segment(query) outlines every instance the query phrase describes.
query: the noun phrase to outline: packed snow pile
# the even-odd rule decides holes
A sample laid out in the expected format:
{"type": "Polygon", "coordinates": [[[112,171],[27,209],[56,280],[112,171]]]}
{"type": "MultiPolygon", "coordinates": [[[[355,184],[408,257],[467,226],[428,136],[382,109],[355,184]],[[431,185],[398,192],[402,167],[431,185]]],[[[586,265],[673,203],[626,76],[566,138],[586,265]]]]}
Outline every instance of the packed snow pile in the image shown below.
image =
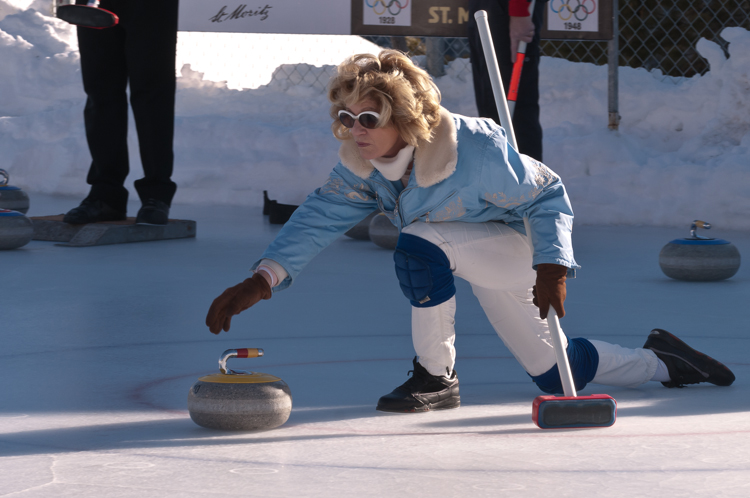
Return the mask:
{"type": "Polygon", "coordinates": [[[750,32],[742,28],[725,28],[721,36],[729,42],[730,59],[726,59],[718,45],[703,39],[697,44],[698,51],[710,62],[711,70],[706,75],[683,79],[675,83],[641,69],[619,68],[619,107],[622,120],[618,132],[607,132],[607,68],[583,64],[572,64],[560,59],[546,58],[542,60],[541,108],[545,139],[544,161],[561,175],[569,190],[578,222],[601,224],[685,225],[694,219],[704,219],[726,229],[750,229],[750,199],[746,190],[750,182],[750,32]]]}
{"type": "MultiPolygon", "coordinates": [[[[619,68],[619,106],[622,119],[619,131],[607,130],[607,67],[542,58],[540,86],[545,163],[562,176],[572,200],[577,223],[592,224],[687,225],[694,219],[705,219],[721,229],[750,229],[750,197],[745,192],[750,180],[750,32],[740,28],[726,28],[721,36],[730,42],[728,60],[716,44],[702,39],[697,48],[712,66],[708,74],[674,82],[642,69],[619,68]]],[[[263,189],[283,203],[298,203],[324,180],[337,161],[338,144],[330,132],[329,106],[321,82],[280,78],[254,89],[231,89],[225,81],[212,81],[191,66],[191,54],[182,52],[178,59],[187,63],[178,67],[175,148],[176,203],[261,206],[263,189]]],[[[82,114],[85,100],[74,28],[42,11],[19,7],[20,0],[0,0],[0,167],[10,172],[12,182],[31,193],[38,192],[84,196],[88,190],[85,179],[90,160],[83,128],[82,114]]],[[[443,104],[452,112],[476,116],[470,69],[464,61],[455,61],[436,82],[443,93],[443,104]]],[[[276,71],[330,75],[341,57],[324,66],[286,65],[276,71]]],[[[135,127],[130,119],[131,170],[127,188],[141,175],[135,127]]],[[[291,49],[281,44],[279,51],[291,49]]]]}

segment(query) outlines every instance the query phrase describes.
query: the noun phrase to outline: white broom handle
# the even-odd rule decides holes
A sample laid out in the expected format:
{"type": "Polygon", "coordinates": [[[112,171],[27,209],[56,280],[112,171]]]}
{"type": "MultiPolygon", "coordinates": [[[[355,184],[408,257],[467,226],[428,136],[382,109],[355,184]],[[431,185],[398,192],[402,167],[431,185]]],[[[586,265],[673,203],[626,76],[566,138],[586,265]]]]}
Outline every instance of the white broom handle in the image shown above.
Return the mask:
{"type": "Polygon", "coordinates": [[[550,306],[547,319],[554,347],[558,369],[559,370],[565,396],[575,397],[577,395],[569,362],[564,344],[564,335],[560,325],[558,317],[554,308],[550,306]]]}
{"type": "Polygon", "coordinates": [[[486,11],[480,10],[475,13],[475,17],[477,24],[484,53],[495,100],[501,125],[506,131],[508,141],[515,150],[518,150],[516,142],[515,135],[506,97],[494,48],[488,22],[488,16],[486,11]]]}
{"type": "MultiPolygon", "coordinates": [[[[564,334],[561,328],[558,317],[554,308],[550,306],[548,312],[547,320],[554,349],[558,368],[565,396],[577,397],[577,393],[574,383],[572,373],[564,344],[564,334]]],[[[531,226],[527,216],[523,220],[527,236],[527,240],[533,259],[534,250],[531,238],[531,226]]]]}

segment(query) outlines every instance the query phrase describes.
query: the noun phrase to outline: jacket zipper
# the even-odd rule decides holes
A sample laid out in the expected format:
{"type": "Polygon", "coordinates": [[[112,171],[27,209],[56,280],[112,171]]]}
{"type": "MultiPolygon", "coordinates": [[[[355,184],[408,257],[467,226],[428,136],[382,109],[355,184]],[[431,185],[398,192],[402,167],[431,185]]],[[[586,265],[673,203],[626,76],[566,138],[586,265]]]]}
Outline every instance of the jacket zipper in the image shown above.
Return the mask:
{"type": "Polygon", "coordinates": [[[406,187],[405,189],[401,191],[401,192],[396,199],[395,205],[400,219],[402,228],[406,226],[405,220],[403,216],[403,213],[399,206],[400,206],[400,200],[402,195],[409,190],[414,189],[414,187],[406,187]]]}
{"type": "MultiPolygon", "coordinates": [[[[402,228],[406,225],[402,210],[400,208],[400,202],[401,198],[407,191],[416,188],[414,187],[407,187],[396,196],[389,186],[378,180],[373,180],[373,182],[377,183],[385,188],[393,197],[395,204],[394,213],[398,215],[402,228]]],[[[440,206],[453,196],[458,194],[454,191],[437,203],[422,215],[416,217],[417,220],[421,216],[427,216],[427,222],[429,222],[429,215],[434,208],[434,206],[440,206]]]]}
{"type": "Polygon", "coordinates": [[[401,223],[401,227],[404,227],[403,219],[400,212],[399,207],[399,203],[400,195],[403,194],[403,191],[397,195],[393,192],[389,186],[382,182],[378,180],[373,179],[372,181],[380,185],[390,194],[391,194],[395,204],[394,213],[398,215],[401,223]]]}
{"type": "MultiPolygon", "coordinates": [[[[448,200],[454,196],[459,192],[453,192],[439,202],[433,205],[433,207],[431,208],[422,215],[420,216],[425,216],[426,219],[425,222],[429,223],[429,216],[431,212],[436,208],[434,207],[440,206],[446,202],[448,200]]],[[[415,219],[419,219],[419,216],[416,218],[415,219]]]]}

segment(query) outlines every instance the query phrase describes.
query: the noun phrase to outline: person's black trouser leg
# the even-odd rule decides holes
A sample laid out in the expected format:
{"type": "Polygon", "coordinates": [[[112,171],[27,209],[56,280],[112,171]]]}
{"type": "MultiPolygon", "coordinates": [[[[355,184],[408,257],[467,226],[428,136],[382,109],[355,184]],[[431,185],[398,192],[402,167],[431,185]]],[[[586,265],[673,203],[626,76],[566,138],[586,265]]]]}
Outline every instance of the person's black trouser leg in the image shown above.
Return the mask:
{"type": "Polygon", "coordinates": [[[135,187],[142,201],[152,198],[170,205],[177,186],[171,179],[174,160],[173,148],[175,95],[175,65],[178,13],[178,0],[129,0],[129,14],[126,24],[127,39],[125,47],[127,63],[129,68],[130,100],[134,115],[144,176],[135,182],[135,187]]]}
{"type": "Polygon", "coordinates": [[[133,109],[144,176],[134,183],[141,200],[153,198],[170,204],[176,190],[176,184],[172,182],[175,90],[175,64],[178,0],[102,0],[101,7],[116,13],[121,21],[116,27],[104,29],[78,28],[78,34],[84,90],[88,96],[84,116],[87,138],[93,161],[86,181],[92,186],[90,196],[103,200],[113,208],[125,211],[128,193],[123,184],[129,172],[127,147],[128,115],[126,87],[130,84],[130,102],[133,109]]]}
{"type": "Polygon", "coordinates": [[[128,115],[127,94],[127,72],[124,47],[125,31],[119,26],[107,29],[77,28],[83,84],[87,99],[84,111],[84,120],[86,135],[92,161],[87,177],[87,183],[91,185],[90,196],[104,202],[117,211],[126,212],[128,193],[123,184],[129,172],[127,140],[128,115]]]}
{"type": "MultiPolygon", "coordinates": [[[[513,69],[510,51],[509,24],[507,1],[489,0],[469,0],[470,11],[468,31],[475,95],[479,116],[493,119],[496,123],[500,122],[488,72],[474,15],[477,10],[487,10],[489,24],[506,94],[509,88],[513,69]]],[[[537,0],[533,17],[536,30],[534,40],[528,44],[513,117],[513,126],[519,151],[542,162],[542,129],[539,120],[539,69],[540,51],[539,44],[544,10],[546,2],[537,0]]]]}

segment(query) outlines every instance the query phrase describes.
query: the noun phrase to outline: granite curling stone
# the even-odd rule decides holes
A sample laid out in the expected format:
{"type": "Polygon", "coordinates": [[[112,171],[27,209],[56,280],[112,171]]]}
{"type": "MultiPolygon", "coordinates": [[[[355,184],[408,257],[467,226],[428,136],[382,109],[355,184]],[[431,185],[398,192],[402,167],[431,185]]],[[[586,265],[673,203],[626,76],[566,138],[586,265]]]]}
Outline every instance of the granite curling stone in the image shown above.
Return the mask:
{"type": "Polygon", "coordinates": [[[25,214],[28,212],[30,206],[29,197],[23,190],[17,187],[8,185],[9,177],[8,173],[4,170],[0,169],[0,209],[12,210],[25,214]]]}
{"type": "Polygon", "coordinates": [[[25,245],[33,238],[34,230],[32,221],[23,214],[17,211],[5,209],[0,209],[0,250],[16,249],[25,245]]]}
{"type": "Polygon", "coordinates": [[[392,223],[385,214],[380,213],[375,216],[372,219],[369,226],[369,239],[378,246],[386,249],[395,250],[399,236],[399,229],[395,226],[392,223]]]}
{"type": "Polygon", "coordinates": [[[666,276],[674,279],[686,281],[717,281],[727,279],[736,274],[740,266],[740,254],[736,247],[726,240],[699,236],[695,233],[698,228],[711,229],[711,224],[700,220],[695,220],[691,227],[690,237],[672,240],[661,249],[659,256],[659,265],[666,276]]]}
{"type": "Polygon", "coordinates": [[[263,356],[263,350],[254,348],[229,349],[222,354],[219,361],[220,373],[205,376],[200,378],[190,389],[188,396],[188,408],[191,419],[197,424],[206,428],[230,431],[249,431],[273,429],[285,423],[290,416],[292,405],[291,391],[286,383],[278,377],[262,373],[228,370],[225,363],[230,357],[251,358],[263,356]]]}
{"type": "Polygon", "coordinates": [[[380,211],[376,210],[371,213],[361,221],[353,227],[347,231],[344,235],[353,239],[358,240],[370,240],[369,229],[371,221],[380,211]]]}

